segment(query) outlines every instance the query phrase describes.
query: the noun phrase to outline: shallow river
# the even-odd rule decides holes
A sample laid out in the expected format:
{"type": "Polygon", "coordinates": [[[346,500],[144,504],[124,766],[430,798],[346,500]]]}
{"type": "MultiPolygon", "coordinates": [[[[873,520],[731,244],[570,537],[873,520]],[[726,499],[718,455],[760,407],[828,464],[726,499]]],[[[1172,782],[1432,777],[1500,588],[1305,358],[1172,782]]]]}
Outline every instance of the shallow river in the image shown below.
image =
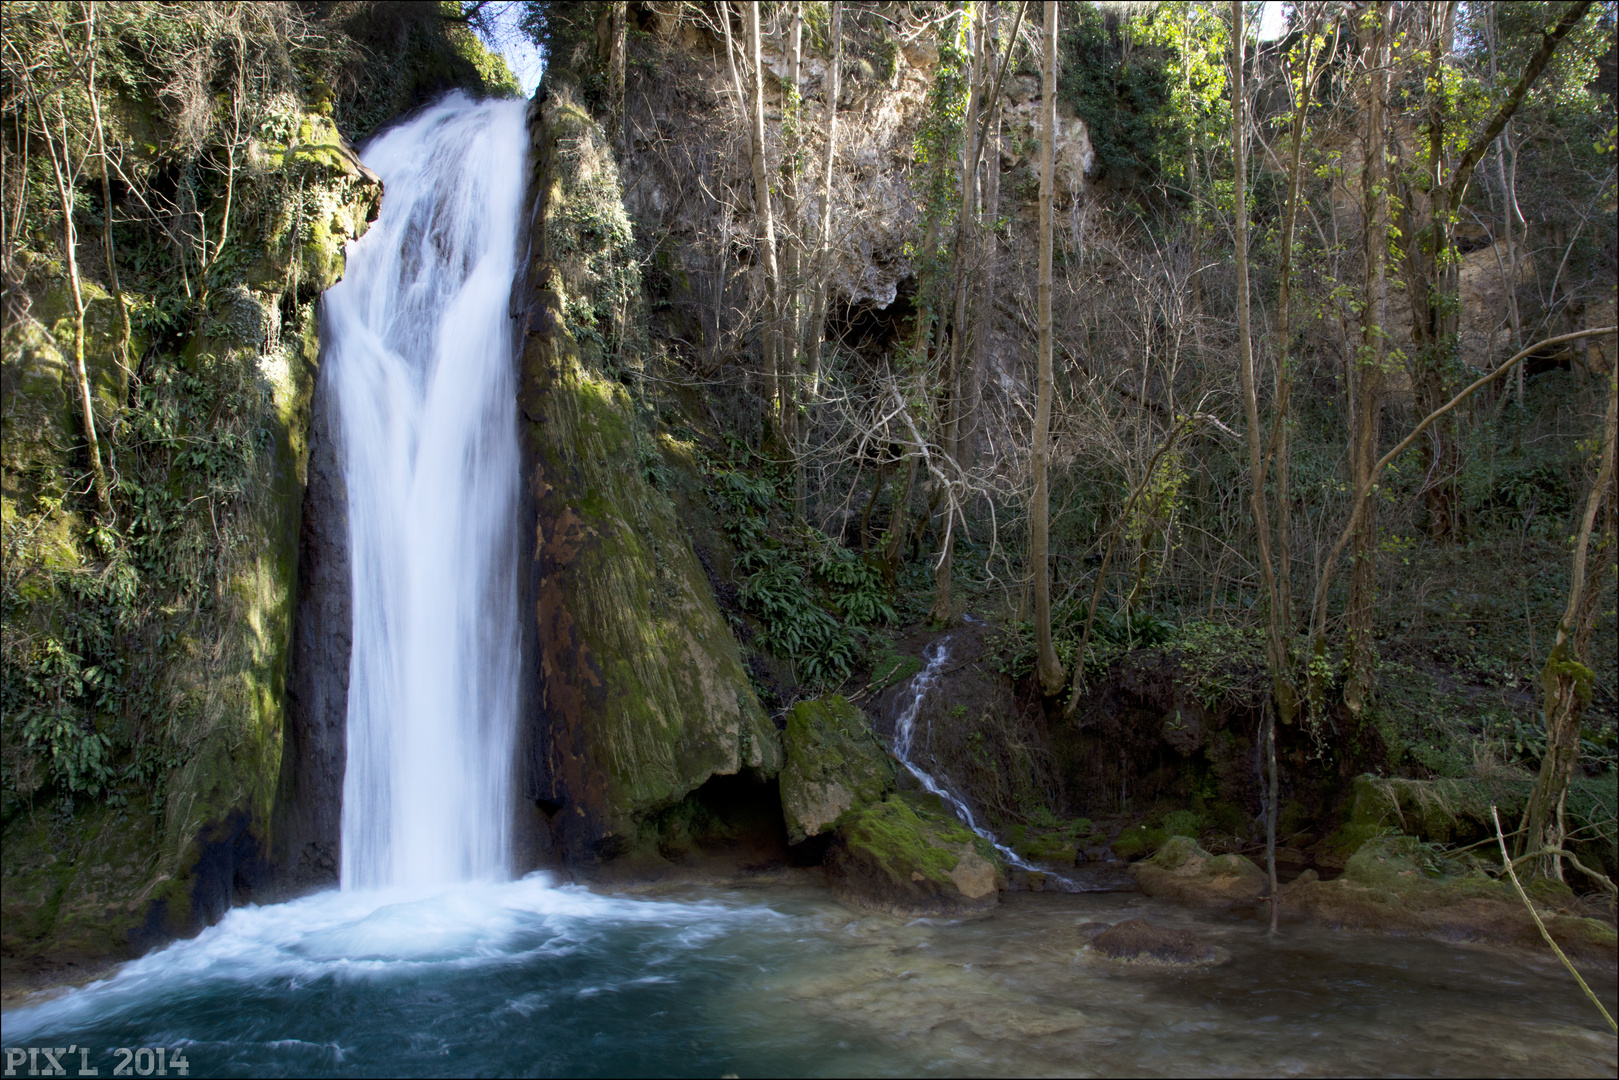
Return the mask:
{"type": "MultiPolygon", "coordinates": [[[[4,1045],[75,1047],[62,1061],[71,1077],[85,1060],[107,1078],[125,1058],[112,1048],[162,1047],[184,1056],[191,1075],[984,1075],[1616,1075],[1616,1041],[1561,969],[1534,956],[1293,926],[1272,940],[1256,920],[1197,914],[1132,894],[1009,894],[995,917],[975,923],[857,917],[816,886],[776,884],[734,891],[694,890],[653,899],[605,896],[533,876],[518,883],[413,893],[328,893],[272,907],[240,909],[201,935],[129,964],[108,980],[4,1015],[4,1045]],[[1191,970],[1129,965],[1080,954],[1079,922],[1142,917],[1195,930],[1230,955],[1222,965],[1191,970]]],[[[1594,985],[1614,1008],[1615,980],[1605,974],[1594,985]]]]}

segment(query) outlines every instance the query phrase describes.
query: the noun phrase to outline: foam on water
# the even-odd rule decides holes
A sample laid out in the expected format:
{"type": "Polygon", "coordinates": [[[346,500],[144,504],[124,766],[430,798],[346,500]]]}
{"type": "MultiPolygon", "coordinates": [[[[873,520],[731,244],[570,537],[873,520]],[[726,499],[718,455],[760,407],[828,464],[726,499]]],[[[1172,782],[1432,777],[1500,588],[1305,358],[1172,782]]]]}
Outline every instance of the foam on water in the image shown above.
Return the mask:
{"type": "Polygon", "coordinates": [[[281,904],[238,908],[193,939],[181,941],[124,965],[111,977],[37,1005],[5,1013],[6,1043],[26,1043],[32,1033],[115,1023],[122,1012],[142,1010],[166,998],[217,995],[234,983],[244,988],[274,987],[292,995],[323,980],[368,981],[381,985],[425,977],[475,974],[479,968],[499,968],[565,955],[605,935],[636,927],[649,929],[676,951],[699,950],[715,937],[748,924],[782,919],[768,908],[699,901],[687,903],[601,896],[575,885],[558,885],[541,872],[516,881],[460,883],[450,887],[404,886],[378,890],[333,890],[281,904]]]}

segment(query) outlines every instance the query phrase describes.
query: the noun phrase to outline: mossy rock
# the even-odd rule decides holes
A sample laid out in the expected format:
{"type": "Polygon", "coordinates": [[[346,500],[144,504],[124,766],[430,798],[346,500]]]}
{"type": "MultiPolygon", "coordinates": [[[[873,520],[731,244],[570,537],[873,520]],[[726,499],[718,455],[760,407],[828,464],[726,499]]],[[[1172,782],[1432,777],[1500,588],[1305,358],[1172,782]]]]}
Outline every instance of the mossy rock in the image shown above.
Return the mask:
{"type": "Polygon", "coordinates": [[[796,704],[787,716],[783,737],[785,761],[780,777],[781,800],[790,842],[795,844],[832,829],[841,815],[881,801],[883,796],[894,789],[895,771],[893,761],[877,738],[864,713],[839,694],[796,704]]]}
{"type": "MultiPolygon", "coordinates": [[[[1396,835],[1369,838],[1349,860],[1341,877],[1326,883],[1309,871],[1282,891],[1283,913],[1302,914],[1325,925],[1546,950],[1539,928],[1510,883],[1491,878],[1475,858],[1445,855],[1412,836],[1396,835]]],[[[1616,931],[1601,922],[1572,914],[1565,907],[1573,897],[1564,887],[1530,886],[1537,912],[1552,937],[1572,958],[1612,965],[1616,958],[1616,931]]]]}
{"type": "Polygon", "coordinates": [[[1176,835],[1166,839],[1152,857],[1130,867],[1138,886],[1149,895],[1204,907],[1231,907],[1258,903],[1266,893],[1266,877],[1264,871],[1246,857],[1236,854],[1212,855],[1191,838],[1176,835]]]}
{"type": "MultiPolygon", "coordinates": [[[[631,240],[610,143],[564,85],[548,73],[546,90],[531,107],[531,190],[540,198],[518,305],[522,337],[518,395],[527,497],[528,577],[534,708],[525,731],[526,794],[540,804],[563,808],[550,819],[554,851],[580,863],[616,858],[633,850],[646,820],[667,810],[710,779],[747,770],[766,779],[779,775],[783,759],[780,735],[754,694],[737,645],[670,499],[645,480],[640,451],[650,442],[625,384],[603,365],[602,334],[614,328],[594,321],[598,308],[619,311],[612,290],[625,286],[631,240]]],[[[638,307],[616,328],[625,343],[635,340],[638,307]]]]}
{"type": "Polygon", "coordinates": [[[1005,880],[1003,867],[994,846],[923,799],[893,793],[882,801],[844,814],[825,862],[837,898],[855,908],[887,912],[901,917],[981,915],[994,909],[1005,880]]]}

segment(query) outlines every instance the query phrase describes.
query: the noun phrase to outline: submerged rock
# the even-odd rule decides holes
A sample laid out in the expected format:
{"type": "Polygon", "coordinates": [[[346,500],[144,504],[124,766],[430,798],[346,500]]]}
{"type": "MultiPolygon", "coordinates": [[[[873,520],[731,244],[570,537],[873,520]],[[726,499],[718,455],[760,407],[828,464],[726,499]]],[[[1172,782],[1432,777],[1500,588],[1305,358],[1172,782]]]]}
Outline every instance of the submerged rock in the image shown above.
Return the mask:
{"type": "MultiPolygon", "coordinates": [[[[1539,930],[1510,883],[1489,878],[1477,861],[1442,857],[1411,836],[1387,836],[1370,839],[1349,859],[1341,877],[1325,882],[1309,872],[1281,890],[1283,914],[1301,914],[1329,926],[1418,935],[1452,941],[1467,941],[1545,949],[1539,930]]],[[[1560,947],[1574,959],[1611,964],[1616,960],[1616,931],[1600,922],[1558,910],[1561,900],[1573,901],[1572,894],[1555,884],[1531,886],[1542,921],[1560,947]]]]}
{"type": "Polygon", "coordinates": [[[895,793],[881,801],[843,815],[826,860],[827,873],[838,898],[853,907],[881,911],[902,917],[984,914],[995,907],[1005,876],[993,846],[924,800],[895,793]]]}
{"type": "Polygon", "coordinates": [[[1200,906],[1223,907],[1256,904],[1265,896],[1266,874],[1248,858],[1236,854],[1212,855],[1191,838],[1176,836],[1168,839],[1155,855],[1132,866],[1131,871],[1139,888],[1149,895],[1200,906]]]}
{"type": "Polygon", "coordinates": [[[799,703],[788,713],[783,737],[785,761],[780,777],[781,802],[791,843],[796,844],[832,829],[842,814],[876,803],[894,789],[895,767],[863,712],[839,694],[799,703]]]}
{"type": "MultiPolygon", "coordinates": [[[[1091,940],[1090,948],[1096,952],[1115,959],[1128,960],[1151,960],[1179,964],[1194,964],[1208,962],[1217,958],[1216,950],[1189,931],[1170,928],[1139,919],[1128,919],[1103,930],[1091,940]]],[[[1087,930],[1095,924],[1088,924],[1080,929],[1087,930]]]]}

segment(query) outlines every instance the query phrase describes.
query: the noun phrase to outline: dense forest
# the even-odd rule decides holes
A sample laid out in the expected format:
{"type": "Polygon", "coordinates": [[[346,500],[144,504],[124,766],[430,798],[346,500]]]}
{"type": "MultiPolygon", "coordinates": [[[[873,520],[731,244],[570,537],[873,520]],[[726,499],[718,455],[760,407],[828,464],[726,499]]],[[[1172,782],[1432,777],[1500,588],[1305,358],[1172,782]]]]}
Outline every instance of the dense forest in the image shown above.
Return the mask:
{"type": "Polygon", "coordinates": [[[546,57],[531,114],[539,195],[523,290],[544,296],[570,352],[518,391],[524,422],[549,428],[530,491],[546,536],[561,490],[623,569],[556,572],[589,648],[633,658],[609,673],[608,704],[565,704],[538,584],[546,711],[525,795],[539,810],[535,862],[659,867],[746,830],[749,794],[719,781],[753,773],[785,810],[791,863],[855,848],[789,806],[795,740],[826,725],[871,725],[892,748],[904,695],[939,640],[963,657],[923,709],[930,762],[966,810],[1022,860],[1009,883],[1039,889],[1049,868],[1182,851],[1253,857],[1274,919],[1282,880],[1328,881],[1373,840],[1446,880],[1504,879],[1502,852],[1549,910],[1608,921],[1590,948],[1612,950],[1619,728],[1616,465],[1619,95],[1613,2],[833,3],[8,3],[0,100],[3,351],[3,787],[6,962],[142,948],[216,919],[236,898],[284,896],[337,873],[302,796],[315,686],[298,668],[326,647],[298,627],[321,575],[320,300],[387,194],[354,147],[450,90],[516,97],[518,82],[491,44],[521,33],[546,57]],[[637,771],[643,730],[698,732],[732,666],[728,761],[669,733],[668,774],[637,771]],[[596,716],[623,762],[572,789],[555,747],[569,713],[596,716]],[[726,643],[695,685],[654,671],[700,606],[726,643]],[[586,831],[564,812],[588,788],[604,807],[586,831]]]}

